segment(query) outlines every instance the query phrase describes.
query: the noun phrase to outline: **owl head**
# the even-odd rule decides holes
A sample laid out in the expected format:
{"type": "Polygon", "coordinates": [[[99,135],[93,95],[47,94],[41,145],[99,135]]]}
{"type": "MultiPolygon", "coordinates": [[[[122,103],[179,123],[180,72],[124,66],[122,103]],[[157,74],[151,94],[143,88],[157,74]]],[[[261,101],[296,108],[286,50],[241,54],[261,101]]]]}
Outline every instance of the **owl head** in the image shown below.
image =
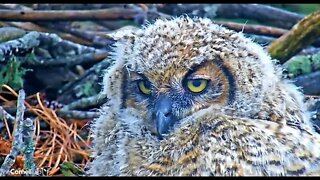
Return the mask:
{"type": "Polygon", "coordinates": [[[213,108],[217,112],[235,116],[269,118],[268,110],[274,108],[275,114],[281,116],[285,116],[285,110],[293,114],[292,123],[303,124],[306,118],[303,114],[302,100],[295,86],[281,79],[281,69],[277,67],[263,48],[241,34],[215,24],[209,19],[183,17],[167,20],[158,20],[153,24],[136,31],[127,31],[116,35],[118,39],[111,57],[115,60],[115,65],[105,73],[103,84],[104,86],[103,92],[110,100],[107,104],[122,113],[137,117],[150,131],[161,139],[164,135],[174,131],[175,125],[184,122],[189,116],[199,113],[202,109],[213,108]],[[290,97],[283,101],[278,99],[273,102],[272,96],[286,96],[290,97]],[[289,102],[297,105],[294,106],[286,106],[289,102]],[[291,108],[298,112],[290,112],[291,108]],[[279,88],[283,93],[278,93],[279,88]]]}

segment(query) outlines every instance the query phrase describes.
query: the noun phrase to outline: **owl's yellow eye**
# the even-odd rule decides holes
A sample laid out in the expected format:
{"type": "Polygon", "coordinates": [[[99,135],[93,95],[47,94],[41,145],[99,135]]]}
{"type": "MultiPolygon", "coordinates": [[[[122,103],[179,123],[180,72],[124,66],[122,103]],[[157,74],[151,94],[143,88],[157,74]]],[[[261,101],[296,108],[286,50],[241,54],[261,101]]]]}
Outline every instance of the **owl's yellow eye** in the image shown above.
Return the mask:
{"type": "Polygon", "coordinates": [[[199,93],[206,89],[208,82],[208,80],[202,79],[192,79],[187,81],[187,86],[188,90],[194,93],[199,93]]]}
{"type": "Polygon", "coordinates": [[[138,83],[138,87],[141,92],[146,95],[152,94],[151,93],[151,86],[150,82],[149,82],[145,80],[139,80],[138,83]]]}

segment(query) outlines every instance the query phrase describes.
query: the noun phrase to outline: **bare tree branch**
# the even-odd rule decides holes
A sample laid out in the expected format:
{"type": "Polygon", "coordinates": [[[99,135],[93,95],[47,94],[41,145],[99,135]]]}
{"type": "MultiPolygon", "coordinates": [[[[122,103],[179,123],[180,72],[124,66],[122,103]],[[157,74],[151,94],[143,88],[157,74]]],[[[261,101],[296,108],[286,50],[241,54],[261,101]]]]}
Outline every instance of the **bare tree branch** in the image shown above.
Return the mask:
{"type": "Polygon", "coordinates": [[[137,9],[113,8],[107,8],[109,9],[89,10],[69,10],[65,11],[61,10],[60,11],[52,10],[49,11],[43,10],[28,11],[24,10],[0,10],[0,20],[7,21],[27,21],[31,22],[38,21],[55,21],[62,20],[66,21],[81,20],[111,20],[118,19],[116,20],[123,19],[133,19],[142,12],[137,9]]]}
{"type": "Polygon", "coordinates": [[[3,120],[4,120],[5,117],[7,121],[8,119],[10,123],[13,124],[14,124],[15,119],[11,114],[4,110],[4,109],[1,105],[0,108],[0,119],[3,120]]]}
{"type": "Polygon", "coordinates": [[[0,44],[0,62],[3,61],[7,60],[7,58],[13,56],[11,55],[16,55],[23,54],[31,50],[32,50],[32,48],[36,47],[40,44],[39,37],[39,33],[35,32],[31,32],[18,39],[9,41],[4,43],[0,44]]]}
{"type": "Polygon", "coordinates": [[[300,20],[305,16],[299,14],[280,9],[265,5],[259,4],[167,4],[165,5],[158,5],[157,8],[160,11],[174,16],[178,15],[187,14],[190,16],[210,17],[223,18],[236,18],[256,20],[256,21],[266,23],[270,23],[280,28],[289,29],[300,20]]]}
{"type": "Polygon", "coordinates": [[[98,112],[86,111],[70,110],[58,110],[57,113],[57,115],[63,118],[81,119],[91,119],[99,117],[100,113],[98,112]]]}
{"type": "Polygon", "coordinates": [[[21,150],[23,146],[22,133],[21,134],[23,120],[25,108],[24,103],[25,98],[25,94],[23,90],[20,90],[19,93],[17,104],[17,111],[15,119],[15,127],[13,132],[14,138],[12,143],[12,147],[9,154],[6,157],[0,169],[0,176],[3,176],[8,174],[10,170],[10,169],[15,162],[16,157],[21,153],[21,150]]]}
{"type": "Polygon", "coordinates": [[[22,63],[27,65],[29,67],[48,67],[59,66],[72,67],[78,65],[86,64],[91,63],[95,63],[104,59],[108,56],[108,53],[106,52],[97,52],[95,53],[89,53],[83,54],[80,56],[77,55],[72,57],[67,57],[63,59],[44,59],[34,60],[31,62],[25,62],[23,61],[22,63]]]}
{"type": "Polygon", "coordinates": [[[67,33],[60,32],[53,29],[45,28],[47,27],[40,26],[36,24],[28,22],[7,22],[8,25],[5,26],[11,26],[19,28],[24,30],[41,32],[50,33],[55,33],[63,39],[71,41],[84,45],[92,45],[93,43],[80,37],[75,36],[71,34],[67,33]]]}
{"type": "Polygon", "coordinates": [[[111,39],[105,36],[101,36],[94,34],[89,33],[85,31],[70,27],[71,26],[67,23],[62,22],[58,22],[54,24],[43,23],[39,23],[43,26],[49,27],[49,28],[53,29],[66,33],[68,33],[86,40],[91,42],[99,48],[105,48],[107,47],[114,42],[113,39],[111,39]]]}
{"type": "Polygon", "coordinates": [[[83,109],[87,108],[91,106],[96,106],[98,107],[104,103],[105,103],[106,99],[99,94],[97,94],[97,95],[81,99],[64,106],[62,109],[63,110],[70,110],[79,109],[83,109]]]}
{"type": "Polygon", "coordinates": [[[271,56],[276,59],[280,60],[280,63],[284,63],[284,62],[307,46],[314,42],[317,39],[314,37],[319,37],[320,35],[320,11],[317,11],[306,17],[298,23],[287,33],[272,43],[268,48],[268,50],[271,56]]]}
{"type": "Polygon", "coordinates": [[[218,21],[213,21],[217,24],[222,25],[230,29],[237,31],[242,31],[245,33],[251,33],[257,35],[265,35],[273,37],[279,37],[288,32],[289,31],[284,29],[271,27],[270,26],[258,25],[243,24],[230,22],[218,21]]]}
{"type": "Polygon", "coordinates": [[[320,71],[317,71],[306,75],[302,75],[295,78],[294,79],[294,84],[303,88],[304,94],[315,95],[320,93],[320,71]]]}
{"type": "Polygon", "coordinates": [[[26,118],[27,119],[23,120],[22,129],[21,133],[23,134],[23,147],[22,151],[25,155],[24,167],[26,171],[28,176],[32,176],[36,174],[36,166],[34,162],[34,153],[35,147],[33,139],[34,129],[34,119],[26,118]]]}

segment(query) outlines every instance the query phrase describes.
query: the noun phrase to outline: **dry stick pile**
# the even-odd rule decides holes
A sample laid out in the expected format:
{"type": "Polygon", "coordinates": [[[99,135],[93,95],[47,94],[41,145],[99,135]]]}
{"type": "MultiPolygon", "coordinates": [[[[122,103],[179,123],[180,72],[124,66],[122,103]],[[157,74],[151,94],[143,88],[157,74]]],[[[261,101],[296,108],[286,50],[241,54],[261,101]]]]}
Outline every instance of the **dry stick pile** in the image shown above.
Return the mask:
{"type": "MultiPolygon", "coordinates": [[[[48,175],[54,175],[59,169],[59,164],[64,161],[69,162],[69,161],[74,162],[78,159],[82,159],[79,165],[83,168],[89,160],[90,152],[90,140],[88,136],[84,139],[81,136],[79,132],[85,130],[87,126],[87,121],[67,121],[57,116],[56,111],[44,106],[39,93],[37,94],[26,98],[29,100],[37,100],[37,105],[32,105],[25,101],[25,107],[37,115],[35,122],[35,148],[34,157],[38,168],[51,167],[48,175]],[[40,126],[43,122],[51,128],[47,130],[41,130],[40,126]]],[[[15,91],[4,84],[3,88],[7,89],[6,93],[17,97],[18,95],[15,91]]],[[[6,129],[9,136],[9,141],[12,141],[12,133],[9,129],[8,120],[4,117],[4,121],[6,125],[6,129]]],[[[15,102],[10,101],[2,96],[0,96],[0,100],[4,102],[4,106],[15,102]]],[[[23,168],[24,158],[19,161],[15,165],[19,168],[23,168]]],[[[10,150],[10,146],[6,147],[0,146],[3,148],[2,151],[6,151],[10,150]]],[[[2,138],[1,140],[1,144],[8,144],[8,141],[2,138]]]]}
{"type": "MultiPolygon", "coordinates": [[[[25,116],[34,120],[34,141],[35,147],[33,155],[36,167],[46,169],[49,176],[76,175],[71,169],[63,169],[69,165],[63,162],[72,162],[83,169],[90,160],[90,136],[89,127],[91,120],[99,115],[96,110],[107,100],[99,95],[102,72],[114,63],[107,57],[115,40],[106,35],[113,32],[128,28],[134,29],[148,21],[151,22],[158,18],[168,18],[183,15],[213,18],[216,23],[245,34],[264,46],[270,45],[276,39],[290,33],[290,29],[305,16],[264,5],[246,4],[137,4],[122,5],[118,4],[31,4],[27,6],[16,4],[0,4],[0,11],[0,67],[12,61],[12,57],[18,57],[22,67],[33,70],[24,75],[24,89],[27,93],[24,103],[25,107],[25,116]],[[239,23],[224,21],[218,18],[228,19],[241,18],[271,24],[272,26],[239,23]],[[32,53],[34,58],[25,58],[32,53]],[[84,26],[83,21],[90,24],[84,26]]],[[[0,89],[0,158],[1,165],[5,157],[10,158],[9,154],[14,142],[15,116],[19,110],[17,106],[17,89],[3,84],[0,89]]],[[[314,74],[297,77],[298,83],[302,77],[304,83],[313,80],[311,84],[304,84],[303,89],[314,88],[320,82],[320,74],[316,71],[314,74]]],[[[30,163],[30,153],[25,153],[25,157],[20,154],[15,157],[14,166],[5,168],[22,169],[26,167],[25,162],[30,163]]],[[[307,54],[319,52],[320,42],[319,38],[309,42],[314,48],[306,48],[302,51],[307,54]]],[[[316,102],[312,99],[317,99],[318,96],[306,96],[313,112],[316,102]]],[[[281,62],[286,61],[291,57],[287,56],[281,62]]]]}

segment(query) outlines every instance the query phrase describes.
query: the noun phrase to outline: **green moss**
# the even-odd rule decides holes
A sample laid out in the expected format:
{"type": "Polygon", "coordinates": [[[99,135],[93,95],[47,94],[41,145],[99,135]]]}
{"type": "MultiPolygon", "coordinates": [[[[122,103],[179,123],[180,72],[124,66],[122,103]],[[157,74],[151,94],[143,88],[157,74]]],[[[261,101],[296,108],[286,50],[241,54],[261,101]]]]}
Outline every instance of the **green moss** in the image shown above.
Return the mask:
{"type": "Polygon", "coordinates": [[[81,87],[83,88],[82,91],[85,96],[88,97],[95,95],[98,93],[95,88],[93,84],[91,82],[87,82],[81,87]]]}
{"type": "Polygon", "coordinates": [[[85,173],[80,167],[72,162],[64,162],[60,165],[60,169],[63,175],[66,176],[83,176],[85,173]]]}
{"type": "Polygon", "coordinates": [[[288,71],[290,77],[295,77],[302,74],[307,74],[312,72],[312,66],[311,59],[307,57],[309,56],[304,56],[300,55],[302,56],[295,56],[293,57],[284,64],[285,69],[288,71]]]}
{"type": "Polygon", "coordinates": [[[2,66],[0,72],[0,84],[6,84],[13,88],[15,90],[21,89],[23,86],[23,77],[27,71],[28,70],[22,67],[21,68],[21,63],[17,57],[13,56],[11,58],[6,65],[0,65],[2,66]]]}
{"type": "Polygon", "coordinates": [[[24,57],[25,61],[26,61],[30,64],[34,64],[38,62],[39,60],[38,61],[36,54],[35,56],[35,51],[34,50],[30,53],[29,53],[24,57]]]}
{"type": "Polygon", "coordinates": [[[295,56],[293,57],[284,64],[284,68],[288,71],[289,77],[295,77],[301,75],[306,74],[320,70],[320,52],[313,55],[301,55],[295,56]]]}
{"type": "Polygon", "coordinates": [[[0,29],[0,34],[1,34],[0,38],[0,42],[4,42],[12,40],[19,38],[20,38],[26,34],[26,31],[23,30],[18,28],[12,27],[3,27],[1,28],[0,29]]]}
{"type": "Polygon", "coordinates": [[[312,63],[312,69],[316,71],[316,70],[320,70],[320,52],[316,54],[315,54],[311,57],[312,63]]]}

